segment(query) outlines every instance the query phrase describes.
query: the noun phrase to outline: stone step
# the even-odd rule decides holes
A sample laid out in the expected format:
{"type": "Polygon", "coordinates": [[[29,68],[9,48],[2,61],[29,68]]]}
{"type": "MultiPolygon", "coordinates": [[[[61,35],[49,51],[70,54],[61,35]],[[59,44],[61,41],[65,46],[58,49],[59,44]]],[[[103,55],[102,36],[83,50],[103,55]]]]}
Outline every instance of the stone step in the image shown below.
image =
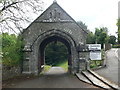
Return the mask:
{"type": "Polygon", "coordinates": [[[104,83],[100,80],[98,79],[89,72],[87,71],[82,71],[82,73],[93,85],[98,86],[105,89],[110,89],[112,87],[110,87],[104,83]]]}
{"type": "Polygon", "coordinates": [[[119,87],[118,86],[118,85],[113,82],[108,80],[105,78],[101,76],[95,72],[91,70],[88,70],[91,74],[103,82],[109,86],[114,89],[118,89],[118,88],[120,89],[120,87],[119,87]]]}
{"type": "Polygon", "coordinates": [[[87,78],[80,73],[79,73],[74,74],[78,77],[78,79],[86,83],[92,84],[87,78]]]}

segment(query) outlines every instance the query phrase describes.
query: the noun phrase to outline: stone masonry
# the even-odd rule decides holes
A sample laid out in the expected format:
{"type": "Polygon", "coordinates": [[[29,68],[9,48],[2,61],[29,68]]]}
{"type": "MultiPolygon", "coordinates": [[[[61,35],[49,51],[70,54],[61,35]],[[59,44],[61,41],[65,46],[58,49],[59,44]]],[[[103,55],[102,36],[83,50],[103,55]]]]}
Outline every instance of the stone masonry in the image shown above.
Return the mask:
{"type": "MultiPolygon", "coordinates": [[[[86,42],[86,38],[87,32],[80,27],[73,18],[69,15],[59,6],[57,2],[52,2],[54,3],[45,10],[47,11],[45,11],[33,22],[24,30],[23,31],[22,36],[23,34],[24,48],[24,54],[23,69],[23,73],[26,73],[30,74],[32,73],[38,75],[41,70],[42,65],[44,65],[44,52],[45,46],[49,43],[53,41],[59,41],[63,43],[67,46],[69,53],[68,63],[69,67],[69,71],[70,71],[73,73],[77,72],[79,66],[78,66],[77,62],[79,58],[83,58],[87,57],[85,55],[87,54],[82,55],[82,53],[83,52],[79,53],[79,52],[78,48],[82,45],[83,46],[85,46],[86,42]]],[[[87,50],[83,48],[83,51],[87,50]]]]}

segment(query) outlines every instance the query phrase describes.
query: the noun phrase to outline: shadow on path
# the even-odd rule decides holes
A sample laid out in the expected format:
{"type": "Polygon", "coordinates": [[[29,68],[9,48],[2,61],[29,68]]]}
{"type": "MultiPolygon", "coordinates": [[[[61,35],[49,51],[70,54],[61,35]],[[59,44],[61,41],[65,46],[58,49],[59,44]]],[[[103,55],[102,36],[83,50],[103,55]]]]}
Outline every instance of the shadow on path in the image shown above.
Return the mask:
{"type": "Polygon", "coordinates": [[[39,77],[33,79],[23,80],[15,82],[12,82],[12,85],[10,85],[7,87],[5,88],[98,88],[94,86],[83,82],[81,81],[75,76],[66,72],[63,68],[59,67],[52,67],[50,70],[39,77]]]}

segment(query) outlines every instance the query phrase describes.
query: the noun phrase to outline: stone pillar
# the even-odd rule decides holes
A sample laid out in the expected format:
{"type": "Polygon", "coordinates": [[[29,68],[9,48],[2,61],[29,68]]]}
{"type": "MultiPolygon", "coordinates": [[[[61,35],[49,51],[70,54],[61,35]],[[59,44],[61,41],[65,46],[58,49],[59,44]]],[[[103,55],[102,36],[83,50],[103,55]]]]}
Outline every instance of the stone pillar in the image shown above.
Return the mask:
{"type": "Polygon", "coordinates": [[[79,61],[79,72],[84,71],[82,70],[86,70],[86,59],[84,58],[80,58],[79,61]]]}
{"type": "Polygon", "coordinates": [[[77,60],[74,60],[74,70],[73,68],[74,72],[74,73],[78,73],[79,71],[79,59],[75,59],[77,60]]]}
{"type": "Polygon", "coordinates": [[[24,54],[23,66],[22,71],[23,74],[31,74],[30,67],[30,54],[32,50],[31,51],[30,45],[26,45],[23,50],[24,54]]]}
{"type": "Polygon", "coordinates": [[[81,72],[83,70],[88,70],[90,66],[89,63],[89,56],[90,58],[88,47],[85,45],[79,45],[77,49],[78,49],[79,57],[79,72],[81,72]]]}

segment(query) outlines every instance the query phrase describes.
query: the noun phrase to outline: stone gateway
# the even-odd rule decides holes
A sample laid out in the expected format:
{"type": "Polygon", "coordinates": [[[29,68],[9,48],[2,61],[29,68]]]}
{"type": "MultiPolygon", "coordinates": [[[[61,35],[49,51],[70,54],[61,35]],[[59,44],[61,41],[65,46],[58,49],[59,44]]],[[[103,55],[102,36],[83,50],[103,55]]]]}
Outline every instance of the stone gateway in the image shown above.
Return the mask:
{"type": "Polygon", "coordinates": [[[23,68],[22,73],[33,74],[37,75],[38,74],[40,73],[44,64],[45,56],[44,52],[46,45],[53,41],[59,41],[66,45],[66,46],[68,49],[69,54],[68,61],[68,71],[72,73],[75,73],[82,69],[79,69],[80,66],[79,61],[81,61],[77,59],[81,59],[86,61],[88,60],[87,56],[88,57],[85,51],[87,50],[86,45],[86,40],[87,32],[80,27],[73,18],[69,15],[59,6],[57,2],[52,2],[54,3],[50,6],[33,22],[24,30],[23,31],[22,36],[23,34],[24,48],[24,55],[23,68]]]}

